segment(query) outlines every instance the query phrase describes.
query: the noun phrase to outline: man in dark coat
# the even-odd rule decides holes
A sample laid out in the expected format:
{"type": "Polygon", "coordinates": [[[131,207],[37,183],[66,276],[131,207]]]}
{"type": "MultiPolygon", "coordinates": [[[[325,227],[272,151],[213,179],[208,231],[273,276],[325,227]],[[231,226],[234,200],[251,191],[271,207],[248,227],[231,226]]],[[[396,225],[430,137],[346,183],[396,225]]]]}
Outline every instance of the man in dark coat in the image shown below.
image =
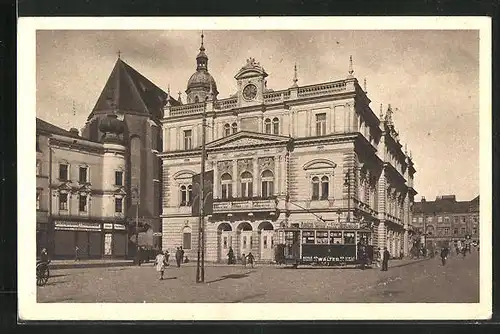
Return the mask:
{"type": "Polygon", "coordinates": [[[381,271],[387,271],[388,269],[388,263],[390,255],[389,251],[388,253],[387,247],[384,247],[384,249],[382,257],[382,267],[381,271]]]}
{"type": "Polygon", "coordinates": [[[177,263],[177,267],[180,267],[181,265],[182,258],[181,251],[179,247],[177,247],[175,255],[176,263],[177,263]]]}
{"type": "Polygon", "coordinates": [[[448,254],[448,248],[444,247],[443,247],[441,251],[440,257],[441,256],[442,263],[443,267],[445,265],[448,254]]]}
{"type": "Polygon", "coordinates": [[[184,253],[185,253],[181,245],[180,247],[181,263],[183,262],[184,258],[184,253]]]}
{"type": "Polygon", "coordinates": [[[228,257],[228,263],[229,265],[234,264],[234,253],[232,247],[230,247],[227,255],[228,257]]]}

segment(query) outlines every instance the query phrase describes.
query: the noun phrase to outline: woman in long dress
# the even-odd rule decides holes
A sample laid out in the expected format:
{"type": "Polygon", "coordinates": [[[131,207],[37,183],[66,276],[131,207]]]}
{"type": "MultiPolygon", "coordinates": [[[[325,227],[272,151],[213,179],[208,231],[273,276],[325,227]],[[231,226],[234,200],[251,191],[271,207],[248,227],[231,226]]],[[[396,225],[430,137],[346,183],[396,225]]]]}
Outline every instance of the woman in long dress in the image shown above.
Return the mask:
{"type": "Polygon", "coordinates": [[[163,253],[163,252],[159,251],[161,252],[156,256],[155,263],[157,272],[160,272],[160,280],[163,280],[164,276],[165,264],[165,257],[163,253]]]}

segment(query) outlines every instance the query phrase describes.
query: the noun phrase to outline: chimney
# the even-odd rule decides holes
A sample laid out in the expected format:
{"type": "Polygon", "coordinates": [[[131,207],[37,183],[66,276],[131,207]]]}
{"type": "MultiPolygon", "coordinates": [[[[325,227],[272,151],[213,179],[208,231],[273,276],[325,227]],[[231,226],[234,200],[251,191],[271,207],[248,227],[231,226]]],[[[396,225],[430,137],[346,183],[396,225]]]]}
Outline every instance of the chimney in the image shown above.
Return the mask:
{"type": "Polygon", "coordinates": [[[69,131],[72,135],[78,137],[79,135],[79,130],[75,128],[71,128],[69,131]]]}

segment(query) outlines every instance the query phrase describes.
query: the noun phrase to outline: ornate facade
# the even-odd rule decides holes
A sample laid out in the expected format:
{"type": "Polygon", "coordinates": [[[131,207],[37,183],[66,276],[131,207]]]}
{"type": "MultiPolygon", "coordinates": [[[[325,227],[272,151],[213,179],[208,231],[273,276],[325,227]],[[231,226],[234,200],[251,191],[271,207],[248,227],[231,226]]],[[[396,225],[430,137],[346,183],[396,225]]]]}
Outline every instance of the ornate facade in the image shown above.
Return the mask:
{"type": "Polygon", "coordinates": [[[36,168],[37,182],[37,253],[43,248],[47,249],[51,258],[74,258],[76,245],[80,250],[80,258],[125,257],[128,253],[128,235],[124,204],[127,196],[124,186],[124,181],[126,177],[125,148],[123,144],[123,124],[116,117],[110,116],[103,120],[101,128],[106,137],[100,142],[91,141],[79,136],[78,129],[64,130],[37,118],[37,164],[36,168]]]}
{"type": "MultiPolygon", "coordinates": [[[[389,105],[385,114],[376,115],[370,107],[370,100],[354,76],[351,61],[347,77],[336,81],[304,86],[299,86],[296,69],[290,88],[275,91],[268,88],[266,82],[267,72],[251,57],[235,76],[237,93],[226,99],[217,99],[215,81],[204,66],[206,82],[197,84],[206,91],[205,101],[189,99],[187,104],[175,106],[166,104],[161,122],[163,135],[163,152],[159,155],[163,161],[162,212],[163,249],[172,250],[182,245],[188,257],[195,258],[197,250],[198,217],[191,217],[192,192],[191,177],[201,171],[202,117],[206,112],[206,170],[214,172],[213,213],[206,220],[206,260],[211,261],[225,261],[228,248],[232,247],[237,258],[251,251],[261,261],[273,261],[277,228],[294,224],[299,226],[349,223],[366,224],[372,228],[372,242],[380,247],[387,247],[394,257],[407,252],[411,220],[411,208],[416,192],[412,186],[415,170],[411,156],[402,146],[392,120],[392,110],[389,105]]],[[[202,43],[203,62],[209,61],[202,43]]],[[[200,69],[200,59],[197,55],[197,74],[200,69]]],[[[190,78],[187,93],[193,92],[190,78]]]]}

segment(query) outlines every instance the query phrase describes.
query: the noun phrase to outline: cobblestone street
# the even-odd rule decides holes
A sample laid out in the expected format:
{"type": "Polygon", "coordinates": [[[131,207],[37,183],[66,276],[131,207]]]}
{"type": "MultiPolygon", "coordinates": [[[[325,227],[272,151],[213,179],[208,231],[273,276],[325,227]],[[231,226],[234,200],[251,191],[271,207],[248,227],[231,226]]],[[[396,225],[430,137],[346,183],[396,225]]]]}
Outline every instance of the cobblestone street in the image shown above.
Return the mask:
{"type": "Polygon", "coordinates": [[[196,268],[194,262],[179,268],[171,265],[166,272],[166,280],[160,281],[157,273],[151,264],[135,267],[58,269],[50,271],[52,276],[46,286],[38,287],[38,302],[159,302],[163,303],[176,302],[222,302],[226,303],[291,302],[395,302],[403,303],[422,302],[479,302],[479,288],[478,253],[474,252],[463,259],[459,257],[451,257],[445,267],[441,266],[439,257],[417,261],[403,260],[391,261],[389,271],[382,272],[377,269],[368,269],[364,271],[357,269],[305,268],[294,269],[275,266],[258,266],[253,269],[239,266],[207,266],[205,284],[195,284],[196,268]]]}

